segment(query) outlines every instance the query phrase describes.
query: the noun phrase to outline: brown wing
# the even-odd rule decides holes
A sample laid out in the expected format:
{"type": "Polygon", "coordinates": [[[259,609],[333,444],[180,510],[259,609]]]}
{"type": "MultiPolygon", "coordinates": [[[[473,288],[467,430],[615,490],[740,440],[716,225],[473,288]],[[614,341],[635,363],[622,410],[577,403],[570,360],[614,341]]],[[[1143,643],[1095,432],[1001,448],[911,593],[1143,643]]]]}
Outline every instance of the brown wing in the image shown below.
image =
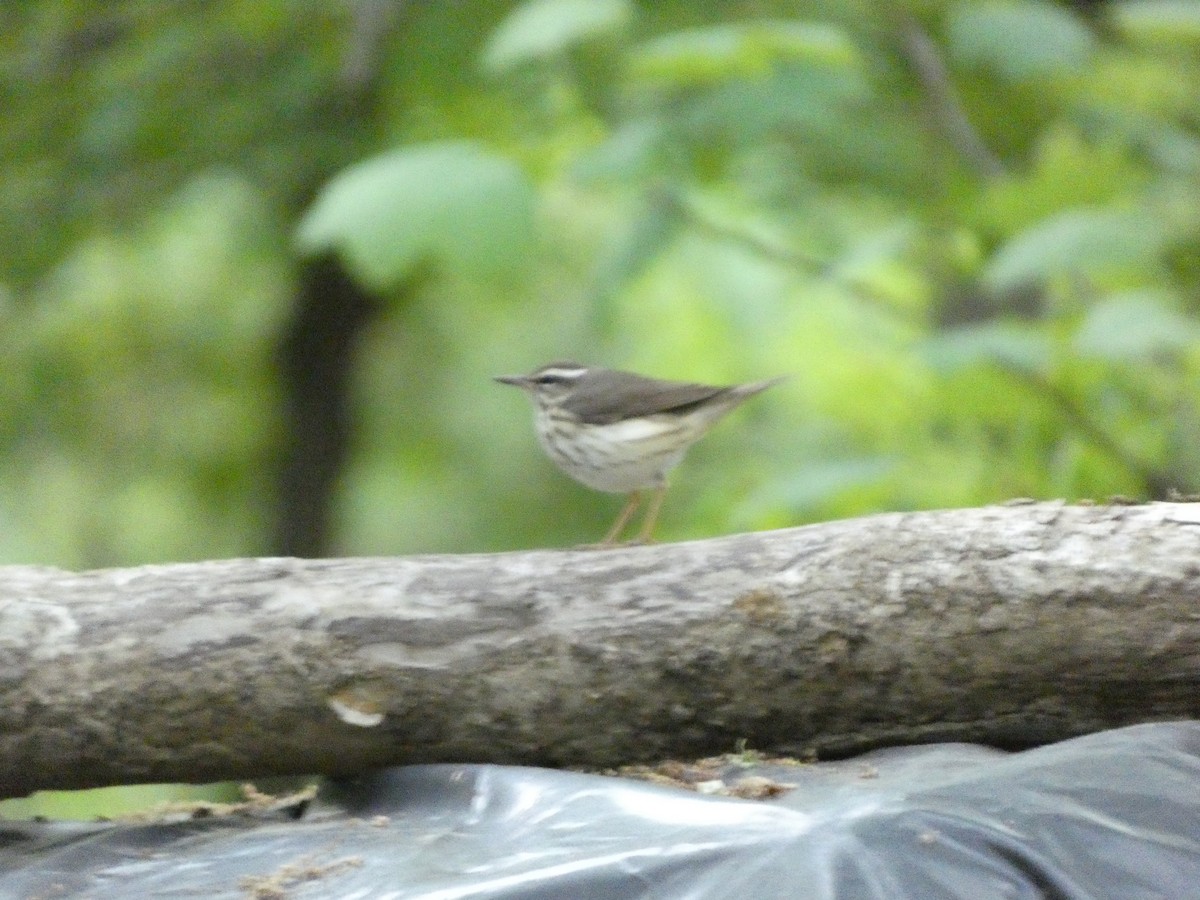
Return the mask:
{"type": "Polygon", "coordinates": [[[578,386],[571,397],[570,408],[584,422],[590,424],[609,424],[626,419],[685,408],[727,391],[728,387],[660,380],[614,370],[592,370],[591,376],[578,386]]]}

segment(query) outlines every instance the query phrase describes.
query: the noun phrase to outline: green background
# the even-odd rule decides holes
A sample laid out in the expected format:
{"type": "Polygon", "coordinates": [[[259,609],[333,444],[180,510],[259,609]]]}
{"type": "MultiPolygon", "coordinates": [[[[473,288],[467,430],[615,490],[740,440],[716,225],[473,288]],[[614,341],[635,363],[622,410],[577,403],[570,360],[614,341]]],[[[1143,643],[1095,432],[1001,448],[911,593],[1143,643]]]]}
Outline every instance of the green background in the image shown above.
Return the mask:
{"type": "Polygon", "coordinates": [[[791,374],[697,445],[679,471],[660,524],[660,539],[686,539],[894,510],[976,505],[1016,498],[1161,498],[1200,490],[1200,3],[1183,0],[1095,3],[822,0],[791,2],[560,0],[404,3],[257,0],[169,3],[44,0],[0,7],[0,562],[86,567],[294,552],[326,555],[477,551],[574,544],[599,538],[621,503],[562,477],[536,449],[527,400],[489,378],[568,358],[679,379],[730,382],[791,374]],[[368,309],[354,328],[337,322],[341,295],[307,294],[333,323],[307,327],[297,313],[314,272],[333,270],[368,309]],[[316,348],[337,335],[349,345],[344,380],[280,360],[298,331],[316,348]],[[345,443],[322,458],[322,421],[296,427],[295,397],[344,402],[345,443]],[[309,502],[287,467],[321,457],[331,490],[309,502]],[[285,536],[308,522],[307,542],[285,536]]]}

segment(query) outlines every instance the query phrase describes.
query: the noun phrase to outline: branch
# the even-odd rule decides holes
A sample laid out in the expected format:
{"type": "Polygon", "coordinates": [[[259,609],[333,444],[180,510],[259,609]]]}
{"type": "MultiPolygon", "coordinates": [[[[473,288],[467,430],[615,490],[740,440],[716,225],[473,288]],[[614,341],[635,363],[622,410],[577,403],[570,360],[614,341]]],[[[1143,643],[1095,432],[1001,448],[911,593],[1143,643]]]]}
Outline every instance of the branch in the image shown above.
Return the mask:
{"type": "Polygon", "coordinates": [[[960,155],[985,177],[996,178],[1005,174],[1005,169],[999,157],[992,152],[970,121],[953,85],[950,74],[934,42],[914,18],[904,13],[901,18],[900,29],[903,48],[925,93],[933,120],[950,143],[960,155]]]}
{"type": "Polygon", "coordinates": [[[690,543],[614,550],[342,560],[249,559],[75,573],[36,567],[0,567],[0,793],[157,781],[204,781],[292,773],[350,774],[386,764],[463,761],[594,767],[729,750],[741,737],[764,752],[842,754],[898,742],[958,739],[1019,747],[1150,718],[1200,716],[1200,617],[1200,504],[1165,503],[1134,507],[1031,505],[890,515],[690,543]]]}
{"type": "Polygon", "coordinates": [[[1021,366],[1000,363],[1001,368],[1012,377],[1021,382],[1035,394],[1051,403],[1061,416],[1087,440],[1126,469],[1141,481],[1148,496],[1158,499],[1165,498],[1183,486],[1173,482],[1168,474],[1139,458],[1122,445],[1084,410],[1078,402],[1060,387],[1054,384],[1042,374],[1021,366]]]}
{"type": "Polygon", "coordinates": [[[895,312],[896,305],[891,299],[861,283],[838,278],[827,262],[800,249],[715,219],[703,212],[681,195],[673,195],[668,200],[681,218],[698,231],[716,239],[738,245],[764,259],[782,266],[809,273],[816,278],[829,279],[832,283],[852,296],[878,309],[891,313],[895,312]]]}

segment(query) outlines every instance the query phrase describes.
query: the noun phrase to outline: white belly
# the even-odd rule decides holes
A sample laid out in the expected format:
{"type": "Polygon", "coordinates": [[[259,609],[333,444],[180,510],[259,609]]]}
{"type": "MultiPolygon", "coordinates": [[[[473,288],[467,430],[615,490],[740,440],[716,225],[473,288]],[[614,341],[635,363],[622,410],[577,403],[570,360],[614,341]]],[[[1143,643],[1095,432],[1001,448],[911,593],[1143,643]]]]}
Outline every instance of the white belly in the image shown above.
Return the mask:
{"type": "Polygon", "coordinates": [[[600,491],[619,493],[660,487],[665,484],[665,475],[681,461],[692,441],[701,436],[706,429],[695,429],[695,434],[680,434],[692,431],[676,417],[654,417],[630,420],[604,425],[583,425],[579,439],[566,441],[554,435],[550,424],[539,415],[536,428],[540,443],[547,454],[564,472],[587,486],[600,491]]]}

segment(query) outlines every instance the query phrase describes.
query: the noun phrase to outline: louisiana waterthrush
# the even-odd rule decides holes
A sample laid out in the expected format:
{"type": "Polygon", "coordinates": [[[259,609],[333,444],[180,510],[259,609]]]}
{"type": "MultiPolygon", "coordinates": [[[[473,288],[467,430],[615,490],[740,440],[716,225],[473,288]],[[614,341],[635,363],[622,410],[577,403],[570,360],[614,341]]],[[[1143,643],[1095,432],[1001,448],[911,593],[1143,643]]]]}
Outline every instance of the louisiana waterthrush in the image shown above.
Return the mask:
{"type": "Polygon", "coordinates": [[[649,541],[667,489],[667,473],[681,461],[688,448],[725,415],[749,398],[782,380],[778,378],[734,386],[717,386],[653,379],[626,372],[565,362],[548,364],[527,375],[496,377],[496,381],[523,389],[535,405],[535,427],[541,447],[559,468],[589,488],[631,495],[600,545],[609,546],[616,542],[640,504],[644,491],[653,491],[637,542],[649,541]]]}

